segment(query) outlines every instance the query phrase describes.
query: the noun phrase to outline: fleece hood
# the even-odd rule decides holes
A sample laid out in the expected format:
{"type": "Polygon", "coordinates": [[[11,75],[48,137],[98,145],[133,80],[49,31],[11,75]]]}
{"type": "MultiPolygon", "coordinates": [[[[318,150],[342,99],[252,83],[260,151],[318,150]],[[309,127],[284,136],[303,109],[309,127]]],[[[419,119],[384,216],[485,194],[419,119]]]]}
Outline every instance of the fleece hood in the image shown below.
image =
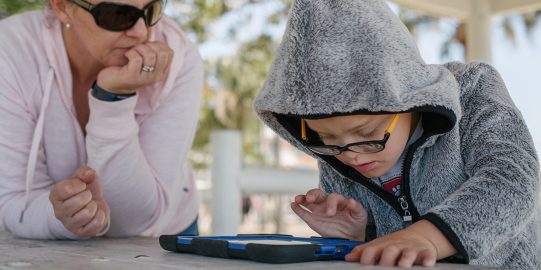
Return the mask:
{"type": "Polygon", "coordinates": [[[296,0],[290,11],[288,23],[282,42],[267,79],[254,104],[254,108],[259,117],[270,127],[287,140],[309,154],[314,155],[302,146],[300,139],[300,116],[313,119],[352,114],[377,114],[401,112],[423,112],[423,129],[431,135],[450,131],[461,116],[458,86],[455,77],[448,69],[440,65],[428,65],[423,61],[413,38],[404,25],[383,1],[375,0],[296,0]]]}

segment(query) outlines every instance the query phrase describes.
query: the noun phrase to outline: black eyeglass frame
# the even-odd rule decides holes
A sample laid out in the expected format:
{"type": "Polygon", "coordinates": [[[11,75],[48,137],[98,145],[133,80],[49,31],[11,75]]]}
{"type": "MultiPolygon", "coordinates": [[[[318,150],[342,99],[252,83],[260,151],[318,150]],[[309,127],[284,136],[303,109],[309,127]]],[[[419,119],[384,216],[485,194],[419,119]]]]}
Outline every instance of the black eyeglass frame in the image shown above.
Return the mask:
{"type": "Polygon", "coordinates": [[[144,22],[147,27],[150,27],[156,24],[161,19],[166,1],[162,0],[156,0],[152,1],[146,5],[141,9],[131,5],[117,3],[107,2],[102,2],[95,5],[84,0],[68,0],[71,2],[89,12],[93,17],[95,21],[96,25],[106,30],[116,32],[120,32],[125,31],[132,28],[136,24],[138,20],[142,17],[144,22]],[[138,11],[136,18],[130,25],[124,28],[114,29],[108,28],[99,24],[100,20],[99,16],[100,8],[98,8],[103,5],[108,5],[123,6],[134,9],[138,11]],[[153,23],[151,21],[148,14],[148,9],[157,2],[161,2],[161,10],[159,18],[153,23]]]}
{"type": "Polygon", "coordinates": [[[330,156],[334,156],[339,155],[346,151],[349,151],[357,153],[366,154],[377,153],[383,151],[397,122],[399,114],[395,114],[389,126],[385,131],[384,136],[382,140],[378,140],[364,141],[352,143],[343,146],[333,145],[308,145],[307,142],[308,140],[306,136],[306,124],[304,120],[305,119],[301,119],[301,136],[303,144],[306,147],[311,151],[317,154],[325,155],[330,156]],[[351,147],[358,146],[361,145],[366,145],[377,146],[374,151],[369,151],[361,152],[351,149],[351,147]],[[326,149],[330,151],[335,151],[332,153],[327,153],[319,151],[319,149],[326,149]]]}

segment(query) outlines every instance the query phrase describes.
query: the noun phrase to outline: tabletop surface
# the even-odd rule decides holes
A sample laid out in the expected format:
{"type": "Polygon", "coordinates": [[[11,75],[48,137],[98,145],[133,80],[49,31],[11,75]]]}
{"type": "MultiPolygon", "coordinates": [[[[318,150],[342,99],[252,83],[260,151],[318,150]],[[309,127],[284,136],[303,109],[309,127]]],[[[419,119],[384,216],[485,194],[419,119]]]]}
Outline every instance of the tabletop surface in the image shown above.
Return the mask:
{"type": "MultiPolygon", "coordinates": [[[[379,270],[400,268],[391,268],[364,266],[357,264],[338,261],[328,261],[288,264],[267,264],[250,261],[214,258],[194,255],[168,252],[160,248],[157,238],[125,238],[121,239],[101,238],[79,241],[47,241],[20,239],[14,237],[8,233],[0,231],[0,270],[29,269],[77,269],[81,270],[90,269],[113,269],[117,270],[152,269],[232,269],[236,270],[253,269],[267,269],[271,270],[284,269],[342,269],[346,270],[353,269],[375,269],[379,270]]],[[[444,270],[463,269],[476,270],[495,269],[497,268],[447,264],[438,264],[434,267],[427,268],[421,267],[414,267],[410,269],[431,269],[444,270]]]]}

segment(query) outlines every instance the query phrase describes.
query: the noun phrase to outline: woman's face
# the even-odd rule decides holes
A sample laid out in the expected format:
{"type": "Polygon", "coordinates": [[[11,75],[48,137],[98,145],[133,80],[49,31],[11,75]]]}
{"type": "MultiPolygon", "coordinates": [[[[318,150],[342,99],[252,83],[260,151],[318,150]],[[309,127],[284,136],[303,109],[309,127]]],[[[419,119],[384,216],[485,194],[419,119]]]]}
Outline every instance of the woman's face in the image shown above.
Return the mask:
{"type": "MultiPolygon", "coordinates": [[[[64,25],[68,23],[70,27],[65,27],[63,32],[66,45],[71,47],[70,50],[76,54],[83,54],[79,57],[90,57],[104,66],[122,66],[127,65],[128,61],[124,54],[133,47],[147,41],[151,32],[146,26],[142,17],[136,23],[132,28],[122,32],[115,32],[104,29],[96,25],[94,18],[88,11],[68,0],[52,0],[51,5],[58,5],[63,3],[64,12],[59,14],[56,8],[55,13],[62,21],[64,25]]],[[[140,9],[146,6],[152,0],[107,0],[107,2],[131,5],[140,9]]],[[[86,1],[94,5],[105,1],[97,0],[88,0],[86,1]]],[[[77,55],[73,55],[72,57],[77,57],[77,55]]]]}
{"type": "MultiPolygon", "coordinates": [[[[384,138],[385,131],[389,126],[393,118],[393,114],[387,115],[357,115],[343,116],[314,120],[305,119],[308,127],[318,133],[323,142],[327,145],[337,145],[342,146],[348,144],[362,141],[381,140],[384,138]]],[[[380,152],[368,154],[362,154],[349,151],[345,151],[336,157],[341,162],[353,168],[366,177],[370,178],[381,177],[387,173],[399,159],[409,138],[413,119],[413,113],[402,113],[399,117],[396,125],[387,142],[384,150],[380,152]]]]}

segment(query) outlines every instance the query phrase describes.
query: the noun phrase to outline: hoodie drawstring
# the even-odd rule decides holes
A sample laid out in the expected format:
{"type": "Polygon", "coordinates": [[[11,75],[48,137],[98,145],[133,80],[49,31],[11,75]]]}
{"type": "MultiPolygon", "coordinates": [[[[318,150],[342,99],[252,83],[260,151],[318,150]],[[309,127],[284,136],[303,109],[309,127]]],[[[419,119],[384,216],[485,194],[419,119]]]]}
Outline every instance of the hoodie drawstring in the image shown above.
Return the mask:
{"type": "Polygon", "coordinates": [[[24,207],[22,211],[19,219],[19,223],[23,223],[24,213],[28,206],[29,202],[29,197],[32,185],[34,181],[34,177],[37,160],[41,142],[43,136],[44,124],[45,112],[49,104],[50,95],[52,91],[52,86],[54,79],[54,71],[51,66],[47,74],[44,95],[41,104],[40,111],[37,123],[34,131],[30,153],[27,166],[26,183],[24,203],[24,207]]]}

